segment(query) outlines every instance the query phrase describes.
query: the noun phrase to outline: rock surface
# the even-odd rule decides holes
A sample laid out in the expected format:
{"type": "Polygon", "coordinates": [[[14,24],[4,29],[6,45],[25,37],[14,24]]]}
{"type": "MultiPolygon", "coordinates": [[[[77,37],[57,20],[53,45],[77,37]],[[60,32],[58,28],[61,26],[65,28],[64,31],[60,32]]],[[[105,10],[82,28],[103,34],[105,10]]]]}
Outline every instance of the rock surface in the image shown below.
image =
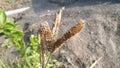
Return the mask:
{"type": "MultiPolygon", "coordinates": [[[[116,5],[114,4],[115,5],[98,6],[89,6],[82,8],[84,7],[78,7],[71,9],[66,10],[63,15],[63,19],[68,19],[66,18],[72,17],[70,21],[67,20],[68,24],[66,23],[65,24],[61,26],[61,30],[63,33],[65,28],[66,31],[69,23],[69,26],[72,26],[76,23],[73,23],[74,21],[70,23],[71,20],[75,20],[79,18],[81,19],[85,19],[86,21],[84,29],[79,33],[70,39],[66,42],[63,44],[68,47],[71,51],[70,54],[68,51],[68,55],[66,54],[61,54],[64,55],[67,57],[68,57],[74,58],[70,60],[72,61],[75,58],[70,56],[72,51],[73,52],[74,52],[80,60],[84,63],[87,68],[89,68],[90,65],[94,63],[93,62],[97,60],[98,58],[103,57],[98,63],[95,67],[98,68],[119,68],[120,66],[119,57],[120,57],[119,53],[120,43],[120,27],[119,29],[120,25],[120,9],[116,3],[116,5]],[[67,16],[67,14],[70,15],[72,16],[67,16]],[[73,10],[76,9],[75,11],[73,10]]],[[[67,52],[66,50],[65,53],[67,52]]]]}
{"type": "Polygon", "coordinates": [[[57,3],[61,5],[66,5],[71,4],[79,0],[49,0],[49,2],[53,3],[57,3]]]}
{"type": "MultiPolygon", "coordinates": [[[[66,68],[88,68],[95,62],[100,58],[102,57],[102,58],[95,66],[95,68],[119,68],[120,66],[120,44],[120,6],[119,1],[115,0],[81,0],[73,4],[66,6],[66,10],[64,11],[63,12],[62,19],[61,23],[59,36],[60,36],[71,27],[77,23],[80,19],[82,19],[86,20],[85,26],[84,26],[83,30],[67,41],[61,46],[59,50],[56,50],[55,54],[54,52],[55,57],[59,59],[60,61],[64,62],[66,68]]],[[[53,18],[52,12],[55,12],[54,8],[59,8],[61,6],[58,6],[56,7],[56,4],[52,4],[51,2],[51,7],[53,8],[50,8],[50,4],[48,2],[46,5],[42,5],[44,6],[47,6],[44,9],[48,10],[49,9],[51,13],[51,15],[47,15],[43,17],[41,17],[42,21],[46,21],[45,20],[51,23],[53,18]]],[[[34,9],[36,13],[41,15],[41,13],[39,12],[42,8],[41,9],[38,10],[34,9]]],[[[44,4],[45,4],[45,2],[43,2],[44,4]]],[[[33,5],[34,7],[34,2],[33,5]]],[[[42,6],[41,4],[41,8],[42,6]]],[[[37,3],[37,0],[36,1],[37,3]]]]}

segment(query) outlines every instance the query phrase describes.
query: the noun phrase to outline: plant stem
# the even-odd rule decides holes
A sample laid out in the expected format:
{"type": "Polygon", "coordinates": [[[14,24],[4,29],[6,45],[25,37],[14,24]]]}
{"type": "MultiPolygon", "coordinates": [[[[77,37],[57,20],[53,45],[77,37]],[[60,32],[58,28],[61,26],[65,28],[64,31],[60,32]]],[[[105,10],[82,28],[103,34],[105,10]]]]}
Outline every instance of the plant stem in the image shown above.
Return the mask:
{"type": "Polygon", "coordinates": [[[51,57],[51,54],[50,54],[45,65],[45,68],[47,67],[47,63],[48,64],[51,57]]]}

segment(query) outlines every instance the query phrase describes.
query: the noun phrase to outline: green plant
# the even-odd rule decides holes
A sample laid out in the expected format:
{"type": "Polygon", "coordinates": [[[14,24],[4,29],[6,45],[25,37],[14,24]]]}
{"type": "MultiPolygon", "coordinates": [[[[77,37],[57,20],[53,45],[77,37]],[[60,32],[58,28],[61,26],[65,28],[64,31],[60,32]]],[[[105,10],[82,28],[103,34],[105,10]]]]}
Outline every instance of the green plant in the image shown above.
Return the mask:
{"type": "Polygon", "coordinates": [[[14,0],[5,0],[12,4],[16,1],[14,0]]]}
{"type": "Polygon", "coordinates": [[[23,36],[24,36],[23,32],[17,29],[17,25],[15,25],[13,21],[6,21],[6,16],[4,11],[0,11],[0,28],[1,32],[0,34],[1,36],[4,35],[6,39],[5,40],[4,45],[3,43],[2,47],[9,45],[7,44],[10,43],[16,45],[15,47],[16,47],[18,51],[21,55],[18,61],[16,62],[19,64],[14,64],[13,68],[15,65],[15,67],[19,66],[17,67],[24,68],[28,67],[31,68],[37,68],[37,66],[39,63],[39,53],[37,45],[37,40],[36,36],[32,35],[30,38],[30,43],[25,44],[23,40],[23,36]]]}
{"type": "MultiPolygon", "coordinates": [[[[4,11],[1,10],[0,13],[0,36],[6,37],[5,38],[5,40],[1,46],[4,47],[6,47],[7,46],[8,48],[8,43],[10,48],[10,45],[15,45],[15,46],[17,50],[20,54],[19,58],[12,64],[9,66],[10,65],[5,63],[7,62],[2,63],[2,65],[0,65],[0,67],[7,68],[9,67],[12,68],[10,67],[15,68],[40,68],[38,67],[42,68],[42,65],[40,63],[40,52],[38,47],[38,43],[37,36],[35,35],[31,35],[30,38],[30,42],[24,42],[23,38],[24,34],[22,31],[18,30],[18,25],[16,25],[13,21],[9,21],[6,19],[6,15],[4,11]]],[[[54,65],[50,63],[49,64],[49,59],[44,60],[46,61],[46,68],[53,67],[54,65]]],[[[49,51],[48,53],[47,51],[45,58],[48,58],[50,55],[49,51]]],[[[54,61],[50,59],[50,62],[54,61]]],[[[0,61],[2,61],[1,59],[0,61]]]]}

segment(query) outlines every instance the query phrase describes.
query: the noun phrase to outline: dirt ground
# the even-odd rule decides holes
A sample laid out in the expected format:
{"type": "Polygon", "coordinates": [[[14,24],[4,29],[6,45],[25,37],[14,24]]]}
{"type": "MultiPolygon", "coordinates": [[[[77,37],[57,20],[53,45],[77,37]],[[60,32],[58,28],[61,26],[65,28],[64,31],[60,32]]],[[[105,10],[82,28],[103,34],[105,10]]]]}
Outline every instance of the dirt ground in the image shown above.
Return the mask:
{"type": "MultiPolygon", "coordinates": [[[[77,23],[80,19],[82,19],[86,21],[84,27],[81,32],[80,32],[70,39],[63,44],[59,49],[55,51],[54,56],[61,61],[64,62],[65,67],[68,68],[88,68],[99,59],[100,59],[95,66],[95,68],[120,68],[120,0],[80,0],[74,3],[69,4],[65,5],[62,5],[58,3],[51,3],[47,0],[24,0],[25,2],[19,7],[29,6],[32,8],[23,13],[25,14],[21,20],[16,23],[21,25],[21,28],[23,28],[25,23],[29,23],[32,27],[30,28],[35,30],[35,33],[38,28],[39,28],[39,24],[44,22],[45,21],[49,22],[50,26],[53,21],[54,13],[62,7],[65,6],[65,9],[62,14],[62,18],[59,33],[59,37],[64,33],[71,27],[77,23]]],[[[13,50],[11,50],[10,52],[9,50],[9,54],[14,55],[13,50]]],[[[6,50],[6,55],[8,54],[6,50]]]]}

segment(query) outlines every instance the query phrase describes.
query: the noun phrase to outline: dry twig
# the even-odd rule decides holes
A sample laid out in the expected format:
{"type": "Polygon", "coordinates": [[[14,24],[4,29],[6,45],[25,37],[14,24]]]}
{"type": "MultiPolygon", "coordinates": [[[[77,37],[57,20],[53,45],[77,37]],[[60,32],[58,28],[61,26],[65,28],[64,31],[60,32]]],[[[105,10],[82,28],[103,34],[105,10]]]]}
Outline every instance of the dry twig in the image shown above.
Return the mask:
{"type": "Polygon", "coordinates": [[[98,62],[103,58],[101,57],[93,63],[90,67],[90,68],[94,68],[98,62]]]}
{"type": "Polygon", "coordinates": [[[52,35],[53,39],[57,39],[56,38],[58,34],[59,27],[61,19],[61,14],[64,9],[64,7],[58,11],[55,16],[55,17],[52,28],[52,35]]]}

